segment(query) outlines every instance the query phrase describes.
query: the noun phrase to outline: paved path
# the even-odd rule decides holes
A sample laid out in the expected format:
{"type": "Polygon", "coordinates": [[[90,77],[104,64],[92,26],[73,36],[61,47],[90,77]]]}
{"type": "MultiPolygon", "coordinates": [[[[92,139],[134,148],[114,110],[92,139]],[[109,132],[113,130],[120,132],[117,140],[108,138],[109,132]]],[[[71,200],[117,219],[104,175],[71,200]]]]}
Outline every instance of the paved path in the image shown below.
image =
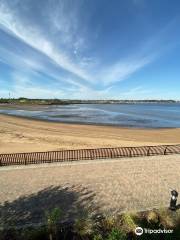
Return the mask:
{"type": "Polygon", "coordinates": [[[0,220],[4,217],[7,222],[13,219],[22,223],[33,221],[38,221],[43,218],[45,210],[49,210],[55,207],[59,207],[63,210],[65,218],[73,217],[79,214],[83,214],[87,208],[94,212],[101,211],[105,212],[116,213],[128,210],[132,211],[152,208],[156,206],[168,206],[170,197],[170,189],[174,188],[180,191],[180,155],[170,155],[168,156],[159,156],[104,160],[84,161],[68,163],[63,163],[39,165],[34,165],[14,167],[4,167],[0,168],[0,183],[1,189],[0,202],[1,204],[0,209],[1,213],[0,220]]]}

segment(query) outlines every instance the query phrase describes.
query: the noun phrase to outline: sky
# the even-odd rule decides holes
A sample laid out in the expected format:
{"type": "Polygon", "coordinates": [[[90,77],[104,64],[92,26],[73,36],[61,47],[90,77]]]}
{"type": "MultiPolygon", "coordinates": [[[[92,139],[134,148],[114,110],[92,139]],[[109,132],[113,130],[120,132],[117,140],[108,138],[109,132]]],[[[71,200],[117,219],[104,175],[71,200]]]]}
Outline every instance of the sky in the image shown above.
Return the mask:
{"type": "Polygon", "coordinates": [[[53,98],[68,99],[171,99],[180,100],[180,0],[75,0],[0,0],[0,98],[5,97],[53,98]]]}

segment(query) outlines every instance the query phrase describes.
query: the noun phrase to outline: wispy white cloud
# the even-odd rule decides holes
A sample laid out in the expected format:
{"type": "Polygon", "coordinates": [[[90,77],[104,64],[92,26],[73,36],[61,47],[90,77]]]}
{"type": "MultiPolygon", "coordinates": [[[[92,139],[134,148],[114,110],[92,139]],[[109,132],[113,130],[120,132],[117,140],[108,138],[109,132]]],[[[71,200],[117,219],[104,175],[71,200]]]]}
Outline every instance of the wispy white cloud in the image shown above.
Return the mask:
{"type": "Polygon", "coordinates": [[[12,72],[12,76],[13,82],[14,83],[12,87],[11,92],[12,97],[18,97],[20,96],[32,98],[37,98],[37,96],[41,98],[63,98],[65,93],[65,91],[60,88],[58,88],[54,87],[50,89],[45,83],[43,89],[42,86],[40,83],[36,82],[32,82],[32,80],[26,76],[27,75],[14,71],[16,72],[12,72]]]}
{"type": "Polygon", "coordinates": [[[20,97],[35,98],[54,98],[64,98],[65,93],[59,90],[55,90],[53,91],[48,88],[42,88],[42,86],[36,87],[38,86],[32,87],[28,87],[28,89],[25,85],[25,87],[22,85],[15,85],[13,91],[12,93],[11,91],[11,96],[13,97],[17,97],[22,96],[20,97]]]}
{"type": "Polygon", "coordinates": [[[87,100],[97,99],[101,100],[104,99],[113,98],[111,92],[111,88],[113,87],[108,87],[102,90],[98,90],[84,86],[79,86],[78,91],[74,91],[71,93],[71,97],[74,99],[89,99],[87,100]]]}
{"type": "Polygon", "coordinates": [[[19,54],[10,50],[9,50],[4,47],[0,46],[0,60],[4,63],[8,65],[17,70],[26,71],[27,73],[31,72],[35,74],[38,74],[38,71],[43,70],[43,67],[42,62],[38,61],[36,61],[36,59],[29,57],[31,56],[19,54]]]}
{"type": "Polygon", "coordinates": [[[0,2],[0,20],[1,26],[3,30],[13,35],[33,48],[37,50],[42,53],[48,57],[63,69],[71,73],[76,75],[81,78],[87,81],[91,80],[90,79],[87,73],[82,70],[84,69],[81,69],[69,58],[67,54],[60,49],[55,48],[55,47],[46,37],[42,35],[38,29],[37,30],[35,26],[31,26],[30,22],[28,27],[24,25],[17,15],[10,9],[6,6],[4,2],[0,2]]]}
{"type": "Polygon", "coordinates": [[[101,79],[105,86],[106,85],[110,85],[117,82],[127,79],[128,77],[148,64],[152,61],[152,57],[150,56],[146,56],[148,57],[140,58],[130,59],[123,61],[118,62],[110,66],[109,66],[99,74],[98,78],[101,79]]]}
{"type": "Polygon", "coordinates": [[[141,86],[137,86],[137,87],[132,88],[125,92],[121,92],[121,96],[124,97],[129,97],[127,98],[132,99],[134,98],[139,99],[139,96],[141,96],[145,94],[152,93],[152,91],[145,88],[141,86]]]}
{"type": "Polygon", "coordinates": [[[51,1],[47,1],[47,3],[45,6],[44,11],[47,18],[48,24],[50,26],[51,32],[57,35],[61,39],[61,43],[64,43],[66,47],[67,45],[72,49],[77,52],[86,46],[87,42],[87,39],[85,39],[82,33],[83,32],[82,25],[79,18],[80,12],[80,1],[76,1],[76,2],[65,0],[67,1],[63,1],[49,0],[51,1]],[[81,29],[81,31],[78,30],[81,29]]]}
{"type": "MultiPolygon", "coordinates": [[[[72,58],[70,59],[68,55],[60,49],[56,49],[52,43],[46,37],[41,34],[39,30],[31,26],[25,27],[17,15],[8,8],[5,4],[1,3],[0,8],[0,18],[1,24],[5,31],[6,31],[23,41],[27,44],[41,52],[47,56],[62,68],[77,76],[81,78],[85,81],[84,84],[90,83],[93,84],[96,82],[101,83],[105,85],[111,84],[125,79],[135,72],[151,62],[151,58],[145,57],[138,59],[129,59],[125,61],[119,61],[114,64],[110,66],[103,66],[103,62],[98,70],[99,71],[95,70],[93,74],[85,70],[91,62],[96,62],[96,59],[91,60],[91,58],[87,61],[88,58],[82,57],[81,61],[77,64],[74,63],[72,58]]],[[[57,14],[55,10],[55,14],[51,14],[50,20],[57,29],[63,33],[63,37],[69,38],[68,40],[71,44],[72,42],[71,26],[65,17],[63,11],[63,7],[61,7],[57,14]]],[[[74,42],[78,49],[78,42],[74,42]]],[[[77,27],[75,27],[76,32],[77,31],[77,27]]],[[[72,19],[74,16],[72,13],[72,19]]]]}
{"type": "Polygon", "coordinates": [[[178,38],[175,40],[171,40],[171,35],[170,33],[174,32],[175,35],[176,33],[176,27],[178,23],[178,19],[179,18],[175,17],[167,24],[155,34],[145,41],[143,45],[138,49],[125,58],[117,61],[107,66],[103,65],[105,66],[99,71],[97,75],[97,79],[100,79],[105,86],[111,85],[113,84],[127,79],[132,75],[138,71],[142,69],[156,60],[163,55],[163,54],[177,46],[179,43],[177,40],[178,38]]]}
{"type": "MultiPolygon", "coordinates": [[[[83,23],[80,17],[80,1],[72,2],[70,6],[68,1],[46,0],[42,10],[38,9],[41,13],[39,19],[44,22],[46,29],[34,20],[28,17],[24,19],[24,15],[21,15],[17,8],[19,5],[14,5],[14,8],[9,6],[9,0],[0,0],[0,29],[20,42],[23,42],[25,46],[30,48],[29,53],[18,53],[16,49],[7,50],[4,46],[0,46],[0,54],[2,53],[3,58],[0,56],[0,60],[9,64],[17,71],[26,72],[28,81],[34,86],[34,79],[39,77],[43,74],[47,75],[49,79],[58,84],[62,84],[61,88],[67,93],[62,96],[78,98],[104,98],[114,96],[111,93],[113,86],[122,81],[127,79],[136,72],[139,71],[159,57],[167,48],[167,41],[162,41],[162,39],[166,39],[169,32],[172,28],[173,23],[166,26],[160,31],[149,39],[144,39],[144,44],[133,53],[129,53],[125,58],[117,57],[115,61],[107,61],[103,59],[101,55],[93,54],[90,50],[86,56],[84,49],[88,50],[89,44],[88,38],[83,27],[83,23]],[[37,53],[31,55],[31,51],[37,53]]],[[[12,77],[15,83],[16,93],[20,94],[20,90],[25,90],[25,82],[22,87],[17,78],[23,77],[15,73],[12,77]]],[[[44,93],[50,97],[50,91],[44,85],[40,86],[45,89],[44,93]]],[[[55,95],[61,97],[63,93],[53,89],[56,93],[55,95]]],[[[140,4],[144,0],[133,0],[134,4],[140,4]]],[[[25,91],[27,95],[30,89],[36,91],[29,83],[29,90],[25,91]]],[[[26,5],[28,1],[22,4],[22,2],[17,0],[17,4],[26,5]]],[[[111,51],[113,42],[106,51],[111,51]]],[[[136,91],[131,89],[130,94],[131,94],[136,91]]]]}
{"type": "MultiPolygon", "coordinates": [[[[60,72],[54,65],[52,70],[51,62],[46,62],[40,58],[41,59],[36,59],[36,57],[32,57],[31,55],[24,53],[26,54],[20,54],[16,52],[11,51],[0,46],[0,61],[10,66],[10,67],[15,70],[12,72],[20,72],[25,76],[30,78],[32,82],[33,82],[37,80],[38,78],[42,78],[42,74],[52,81],[52,84],[56,82],[64,85],[64,88],[61,84],[61,89],[62,87],[65,91],[68,89],[72,86],[76,87],[78,86],[82,86],[83,85],[79,79],[78,78],[71,75],[62,76],[61,72],[60,72]]],[[[12,76],[14,80],[14,73],[12,76]]],[[[76,89],[77,92],[77,87],[76,89]]]]}
{"type": "MultiPolygon", "coordinates": [[[[102,90],[96,90],[85,86],[77,82],[77,84],[73,86],[68,88],[64,88],[63,89],[61,85],[50,86],[52,87],[50,89],[48,85],[43,86],[37,82],[32,82],[32,80],[24,74],[14,71],[12,74],[13,83],[11,91],[11,97],[18,97],[20,96],[32,98],[36,98],[37,96],[40,98],[61,98],[68,99],[70,95],[72,99],[77,99],[81,98],[86,99],[104,99],[108,97],[106,96],[110,93],[111,87],[106,88],[102,90]]],[[[1,91],[0,89],[0,94],[4,95],[8,98],[9,92],[7,91],[1,91]]],[[[71,81],[70,78],[69,81],[71,81]]]]}

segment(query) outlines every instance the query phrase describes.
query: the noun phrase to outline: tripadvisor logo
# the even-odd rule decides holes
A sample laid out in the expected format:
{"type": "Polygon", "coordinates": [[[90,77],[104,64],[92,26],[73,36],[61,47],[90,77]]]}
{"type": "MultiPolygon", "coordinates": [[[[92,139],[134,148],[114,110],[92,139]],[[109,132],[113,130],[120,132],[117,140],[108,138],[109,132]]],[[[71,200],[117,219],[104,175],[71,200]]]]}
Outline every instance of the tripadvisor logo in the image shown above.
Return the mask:
{"type": "Polygon", "coordinates": [[[144,229],[140,227],[136,227],[135,230],[135,234],[139,236],[143,234],[143,233],[148,234],[154,234],[152,233],[157,234],[166,234],[173,233],[173,230],[167,229],[150,229],[144,228],[144,229]]]}
{"type": "Polygon", "coordinates": [[[143,234],[143,228],[139,227],[136,227],[135,230],[135,234],[139,236],[143,234]]]}

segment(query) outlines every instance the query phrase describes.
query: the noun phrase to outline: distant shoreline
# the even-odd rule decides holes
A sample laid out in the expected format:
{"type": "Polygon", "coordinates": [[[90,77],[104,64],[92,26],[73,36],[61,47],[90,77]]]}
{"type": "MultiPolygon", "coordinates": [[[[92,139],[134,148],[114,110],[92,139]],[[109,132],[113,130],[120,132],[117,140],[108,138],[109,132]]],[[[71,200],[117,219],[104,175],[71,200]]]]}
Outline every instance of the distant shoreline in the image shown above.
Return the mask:
{"type": "Polygon", "coordinates": [[[32,110],[40,107],[45,108],[43,107],[57,106],[74,105],[84,104],[85,105],[102,104],[106,105],[111,104],[113,105],[114,104],[124,105],[122,104],[130,105],[147,104],[151,105],[152,104],[179,104],[180,102],[180,101],[172,102],[174,101],[163,101],[155,102],[151,101],[143,102],[129,102],[122,101],[116,102],[91,102],[87,101],[89,102],[75,102],[57,103],[43,103],[39,102],[33,103],[29,102],[23,103],[17,102],[5,103],[1,103],[0,101],[0,109],[5,109],[3,108],[9,109],[13,109],[17,110],[20,109],[29,110],[33,109],[32,110]]]}
{"type": "Polygon", "coordinates": [[[7,105],[13,106],[14,105],[19,106],[17,105],[24,106],[34,106],[38,105],[38,106],[60,105],[79,104],[163,104],[180,103],[180,100],[152,100],[154,99],[148,100],[82,100],[58,99],[36,99],[22,98],[14,99],[6,98],[8,99],[2,98],[0,98],[0,106],[7,105]]]}

